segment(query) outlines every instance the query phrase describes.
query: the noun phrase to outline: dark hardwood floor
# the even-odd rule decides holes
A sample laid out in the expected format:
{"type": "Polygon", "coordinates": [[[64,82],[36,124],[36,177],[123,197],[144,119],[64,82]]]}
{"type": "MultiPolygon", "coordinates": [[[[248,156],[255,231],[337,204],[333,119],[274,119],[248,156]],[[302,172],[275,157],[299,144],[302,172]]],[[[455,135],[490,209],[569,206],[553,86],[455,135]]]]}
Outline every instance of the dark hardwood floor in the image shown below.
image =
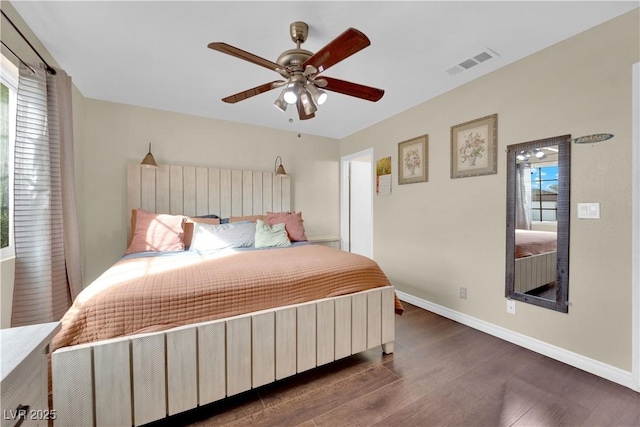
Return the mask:
{"type": "Polygon", "coordinates": [[[640,394],[611,382],[405,303],[404,316],[397,316],[395,354],[384,356],[379,348],[310,371],[153,424],[153,426],[191,426],[198,427],[223,425],[254,426],[505,426],[640,426],[640,394]]]}

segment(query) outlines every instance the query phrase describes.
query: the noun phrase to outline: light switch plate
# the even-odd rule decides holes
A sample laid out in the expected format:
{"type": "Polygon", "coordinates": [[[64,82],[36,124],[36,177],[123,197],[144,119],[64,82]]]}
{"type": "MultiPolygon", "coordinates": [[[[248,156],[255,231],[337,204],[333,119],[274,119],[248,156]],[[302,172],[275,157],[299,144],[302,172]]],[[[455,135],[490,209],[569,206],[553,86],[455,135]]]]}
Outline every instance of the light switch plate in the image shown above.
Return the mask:
{"type": "Polygon", "coordinates": [[[515,315],[516,313],[515,309],[516,305],[515,303],[516,301],[512,299],[507,299],[507,313],[515,315]]]}
{"type": "Polygon", "coordinates": [[[600,203],[577,203],[578,217],[580,219],[600,219],[600,203]]]}

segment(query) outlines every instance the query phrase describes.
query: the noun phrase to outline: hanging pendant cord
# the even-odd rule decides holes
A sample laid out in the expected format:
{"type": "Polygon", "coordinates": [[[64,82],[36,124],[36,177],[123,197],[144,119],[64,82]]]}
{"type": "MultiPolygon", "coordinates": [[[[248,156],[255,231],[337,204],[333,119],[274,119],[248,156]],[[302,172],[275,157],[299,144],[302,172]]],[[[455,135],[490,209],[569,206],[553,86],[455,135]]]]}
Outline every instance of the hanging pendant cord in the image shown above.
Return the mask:
{"type": "MultiPolygon", "coordinates": [[[[2,16],[6,18],[13,27],[22,38],[43,62],[46,68],[47,73],[54,75],[57,73],[45,60],[35,48],[28,40],[5,13],[5,12],[0,10],[2,16]]],[[[7,45],[3,42],[2,44],[15,56],[24,64],[26,65],[14,52],[9,49],[7,45]]]]}

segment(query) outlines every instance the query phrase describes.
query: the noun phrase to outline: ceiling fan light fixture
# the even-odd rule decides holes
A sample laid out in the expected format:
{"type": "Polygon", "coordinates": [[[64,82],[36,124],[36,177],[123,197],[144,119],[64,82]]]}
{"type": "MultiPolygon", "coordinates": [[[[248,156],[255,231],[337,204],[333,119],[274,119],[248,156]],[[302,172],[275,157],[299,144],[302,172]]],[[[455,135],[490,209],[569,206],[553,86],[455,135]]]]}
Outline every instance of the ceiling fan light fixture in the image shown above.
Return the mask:
{"type": "Polygon", "coordinates": [[[327,94],[326,92],[322,90],[317,88],[314,84],[310,82],[307,86],[307,91],[312,95],[313,99],[317,105],[323,105],[327,98],[327,94]]]}
{"type": "Polygon", "coordinates": [[[291,83],[289,83],[283,92],[283,97],[284,101],[288,104],[294,104],[297,102],[298,98],[297,92],[298,92],[300,87],[299,83],[295,82],[291,83]]]}
{"type": "Polygon", "coordinates": [[[522,151],[516,155],[516,159],[520,161],[525,161],[529,162],[530,157],[534,157],[539,160],[545,159],[547,156],[545,152],[540,149],[534,149],[536,150],[532,150],[522,151]]]}
{"type": "Polygon", "coordinates": [[[300,100],[302,103],[303,108],[305,112],[305,114],[310,115],[314,113],[318,110],[310,94],[306,89],[302,89],[300,92],[300,100]]]}
{"type": "Polygon", "coordinates": [[[284,100],[285,93],[284,89],[280,94],[280,95],[276,100],[273,105],[279,110],[283,112],[285,112],[288,106],[288,103],[284,100]]]}
{"type": "Polygon", "coordinates": [[[294,91],[286,90],[284,96],[284,101],[288,104],[295,104],[297,101],[297,96],[294,91]]]}
{"type": "Polygon", "coordinates": [[[317,104],[320,105],[324,104],[328,96],[326,92],[321,90],[318,90],[318,95],[316,99],[317,104]]]}

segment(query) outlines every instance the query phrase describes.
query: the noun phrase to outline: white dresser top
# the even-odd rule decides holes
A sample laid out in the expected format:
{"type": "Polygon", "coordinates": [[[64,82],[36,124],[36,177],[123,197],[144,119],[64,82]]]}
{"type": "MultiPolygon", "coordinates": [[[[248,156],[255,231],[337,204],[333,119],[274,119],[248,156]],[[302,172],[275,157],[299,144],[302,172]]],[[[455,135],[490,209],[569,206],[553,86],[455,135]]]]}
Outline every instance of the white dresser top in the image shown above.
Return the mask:
{"type": "Polygon", "coordinates": [[[61,329],[60,322],[52,322],[26,326],[4,329],[0,329],[0,367],[1,381],[4,382],[21,362],[35,352],[40,350],[49,344],[54,335],[61,329]]]}

